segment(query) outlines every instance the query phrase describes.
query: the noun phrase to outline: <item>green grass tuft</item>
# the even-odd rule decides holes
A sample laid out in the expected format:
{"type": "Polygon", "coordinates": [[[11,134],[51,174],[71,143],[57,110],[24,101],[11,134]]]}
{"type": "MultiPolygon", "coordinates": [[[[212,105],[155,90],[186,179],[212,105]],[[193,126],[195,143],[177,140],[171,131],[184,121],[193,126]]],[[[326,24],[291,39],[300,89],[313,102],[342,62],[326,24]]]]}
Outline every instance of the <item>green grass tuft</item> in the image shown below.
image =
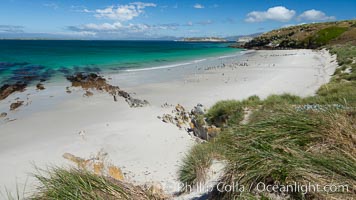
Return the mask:
{"type": "Polygon", "coordinates": [[[239,101],[233,100],[228,100],[224,101],[221,101],[217,103],[212,107],[209,110],[206,115],[207,119],[208,122],[215,125],[219,127],[221,127],[229,121],[232,122],[238,122],[242,120],[243,118],[243,109],[244,105],[239,101]]]}
{"type": "MultiPolygon", "coordinates": [[[[202,156],[218,155],[222,158],[227,161],[228,165],[221,181],[227,184],[238,183],[244,185],[245,188],[255,187],[258,182],[286,184],[294,182],[305,183],[309,181],[322,185],[327,184],[329,180],[333,180],[333,183],[348,184],[356,184],[356,153],[353,147],[354,139],[350,141],[350,139],[356,132],[356,127],[352,126],[355,119],[349,117],[349,112],[331,109],[323,111],[299,111],[292,107],[281,106],[279,109],[273,108],[274,113],[260,117],[258,121],[251,122],[246,125],[230,125],[225,131],[212,141],[207,144],[195,146],[194,149],[198,149],[203,148],[209,145],[211,149],[215,149],[213,153],[205,154],[201,154],[202,152],[193,151],[187,156],[194,160],[209,160],[212,158],[203,158],[202,156]]],[[[187,171],[194,173],[192,166],[196,169],[199,168],[200,163],[196,162],[188,167],[183,165],[181,171],[187,171]]],[[[229,199],[239,194],[235,192],[228,192],[218,195],[225,197],[222,199],[229,199]]],[[[204,176],[203,171],[201,169],[199,176],[204,176]]],[[[204,169],[209,166],[204,161],[204,169]]],[[[194,177],[194,174],[190,174],[190,177],[194,177]]],[[[200,179],[195,179],[195,182],[200,179]]]]}
{"type": "Polygon", "coordinates": [[[208,170],[212,163],[213,158],[211,146],[208,144],[202,144],[193,147],[183,160],[183,164],[180,168],[179,175],[179,181],[184,184],[186,185],[193,186],[200,182],[204,182],[206,178],[206,171],[208,170]]]}

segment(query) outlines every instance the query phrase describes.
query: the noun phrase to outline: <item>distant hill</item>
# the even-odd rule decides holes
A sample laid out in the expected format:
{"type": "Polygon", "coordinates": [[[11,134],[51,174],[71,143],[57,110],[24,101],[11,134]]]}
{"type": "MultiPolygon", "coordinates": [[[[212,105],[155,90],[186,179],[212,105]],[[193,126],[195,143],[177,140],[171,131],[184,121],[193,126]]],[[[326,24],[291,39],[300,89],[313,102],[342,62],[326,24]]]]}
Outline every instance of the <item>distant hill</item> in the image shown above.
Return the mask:
{"type": "Polygon", "coordinates": [[[236,41],[240,38],[245,37],[249,37],[254,38],[263,34],[263,32],[259,32],[257,33],[246,35],[242,35],[232,36],[224,37],[224,39],[226,39],[228,41],[236,41]]]}
{"type": "Polygon", "coordinates": [[[180,41],[189,42],[226,42],[227,40],[223,38],[215,37],[192,37],[188,38],[184,38],[180,41]]]}
{"type": "Polygon", "coordinates": [[[303,48],[314,49],[325,45],[344,44],[348,43],[356,46],[356,20],[346,20],[348,21],[327,22],[323,23],[319,23],[307,24],[295,26],[288,27],[275,30],[265,33],[255,38],[251,41],[243,45],[244,48],[267,49],[278,49],[299,48],[303,48]]]}

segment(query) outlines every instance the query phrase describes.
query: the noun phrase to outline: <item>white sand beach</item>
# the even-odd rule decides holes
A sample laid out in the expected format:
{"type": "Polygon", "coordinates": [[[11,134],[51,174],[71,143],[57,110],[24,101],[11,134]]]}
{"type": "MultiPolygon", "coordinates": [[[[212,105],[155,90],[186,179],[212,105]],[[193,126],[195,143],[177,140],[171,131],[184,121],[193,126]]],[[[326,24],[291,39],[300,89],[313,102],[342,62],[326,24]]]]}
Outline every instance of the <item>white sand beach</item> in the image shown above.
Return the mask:
{"type": "Polygon", "coordinates": [[[160,182],[168,193],[173,193],[178,191],[177,171],[183,156],[195,142],[195,138],[189,136],[187,132],[179,129],[172,124],[164,123],[156,117],[170,112],[175,107],[161,107],[166,103],[174,105],[180,104],[191,110],[198,102],[208,107],[220,100],[231,99],[243,99],[255,94],[263,98],[271,94],[289,93],[302,96],[313,95],[321,85],[327,83],[337,66],[336,57],[331,55],[325,50],[318,51],[310,50],[262,50],[247,52],[242,56],[211,58],[198,63],[169,68],[124,72],[113,74],[105,74],[111,85],[117,85],[137,98],[147,100],[151,105],[140,108],[130,108],[123,98],[118,98],[118,102],[114,102],[111,96],[105,93],[96,92],[90,97],[83,97],[83,90],[77,88],[70,94],[66,94],[66,87],[71,86],[69,82],[45,84],[46,89],[42,91],[36,91],[34,87],[28,88],[25,92],[13,94],[6,99],[0,102],[0,112],[7,112],[9,120],[0,117],[0,187],[14,191],[17,185],[21,189],[27,181],[27,189],[29,193],[33,185],[33,178],[28,174],[34,171],[34,164],[39,167],[44,167],[53,165],[62,166],[75,166],[61,156],[66,152],[84,158],[89,158],[96,155],[99,151],[107,153],[107,161],[121,168],[125,175],[125,179],[138,184],[143,184],[147,182],[160,182]],[[27,104],[14,111],[9,111],[9,105],[18,97],[27,104]]]}

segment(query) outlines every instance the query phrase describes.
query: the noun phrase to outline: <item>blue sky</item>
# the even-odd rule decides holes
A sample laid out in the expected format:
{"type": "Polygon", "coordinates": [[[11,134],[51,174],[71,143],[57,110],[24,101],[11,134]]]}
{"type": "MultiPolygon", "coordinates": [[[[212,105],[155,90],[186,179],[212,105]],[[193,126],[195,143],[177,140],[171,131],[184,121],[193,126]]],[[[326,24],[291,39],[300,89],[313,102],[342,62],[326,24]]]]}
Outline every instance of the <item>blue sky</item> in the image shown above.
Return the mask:
{"type": "Polygon", "coordinates": [[[72,38],[95,39],[125,39],[136,38],[140,39],[170,36],[179,37],[206,36],[216,36],[223,37],[228,36],[250,34],[258,32],[263,32],[280,27],[304,23],[350,19],[355,19],[356,1],[352,0],[287,0],[283,1],[273,0],[202,0],[198,1],[192,0],[182,0],[178,1],[168,0],[139,0],[135,1],[123,0],[6,0],[0,0],[0,38],[25,37],[72,38]]]}

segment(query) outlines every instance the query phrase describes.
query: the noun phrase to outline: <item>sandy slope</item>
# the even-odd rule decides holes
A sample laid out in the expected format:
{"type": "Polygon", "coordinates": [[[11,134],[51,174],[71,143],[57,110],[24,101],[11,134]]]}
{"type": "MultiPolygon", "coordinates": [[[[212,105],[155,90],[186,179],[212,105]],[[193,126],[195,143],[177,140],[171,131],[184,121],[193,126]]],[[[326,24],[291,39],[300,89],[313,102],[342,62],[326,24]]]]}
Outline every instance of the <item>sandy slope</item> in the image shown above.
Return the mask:
{"type": "MultiPolygon", "coordinates": [[[[65,94],[65,87],[68,83],[46,85],[47,89],[39,92],[31,88],[20,94],[14,94],[4,101],[0,102],[0,112],[8,112],[9,101],[13,101],[18,96],[30,104],[14,112],[9,112],[9,118],[17,120],[9,122],[0,119],[0,184],[14,190],[16,181],[21,188],[27,177],[26,173],[33,171],[32,162],[41,167],[51,164],[66,165],[71,164],[62,157],[63,153],[68,152],[78,156],[87,158],[94,155],[99,151],[104,151],[108,153],[108,161],[122,168],[127,179],[139,183],[154,181],[159,182],[164,186],[168,192],[178,191],[178,185],[176,173],[181,159],[195,141],[187,133],[170,124],[165,124],[156,117],[169,112],[174,108],[162,108],[161,104],[167,103],[175,105],[179,103],[190,109],[198,103],[208,106],[219,100],[228,99],[242,99],[254,94],[264,97],[270,94],[287,92],[303,96],[313,95],[320,86],[328,81],[336,66],[335,58],[326,51],[298,50],[280,50],[278,51],[263,51],[251,52],[241,57],[233,57],[210,60],[196,64],[174,68],[145,71],[140,71],[107,75],[112,84],[121,86],[127,91],[134,93],[135,97],[148,100],[151,105],[143,108],[129,108],[122,98],[115,103],[110,95],[97,93],[91,98],[82,97],[83,91],[76,90],[71,94],[65,94]],[[79,131],[85,131],[85,136],[78,135],[79,131]],[[238,66],[245,62],[249,66],[238,66]]],[[[28,184],[33,182],[30,177],[28,184]]]]}

